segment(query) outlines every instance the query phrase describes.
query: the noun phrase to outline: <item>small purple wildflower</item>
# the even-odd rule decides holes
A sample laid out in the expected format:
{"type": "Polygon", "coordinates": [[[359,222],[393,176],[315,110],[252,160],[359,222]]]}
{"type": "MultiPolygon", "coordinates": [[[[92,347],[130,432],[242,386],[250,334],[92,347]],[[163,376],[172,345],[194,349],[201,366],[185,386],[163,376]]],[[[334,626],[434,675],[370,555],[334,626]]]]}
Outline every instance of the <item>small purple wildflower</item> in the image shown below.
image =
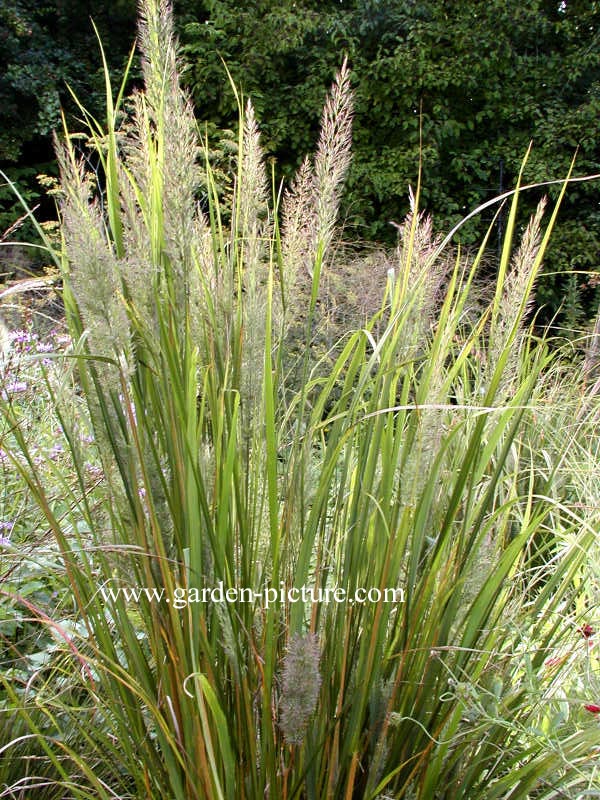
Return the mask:
{"type": "Polygon", "coordinates": [[[2,393],[3,398],[7,399],[9,394],[14,394],[26,392],[28,388],[28,384],[23,381],[12,381],[7,383],[6,383],[2,393]]]}
{"type": "Polygon", "coordinates": [[[101,468],[89,462],[85,462],[85,469],[89,474],[91,478],[95,478],[97,479],[101,478],[103,473],[101,468]]]}
{"type": "Polygon", "coordinates": [[[8,335],[9,340],[14,344],[27,344],[34,341],[34,336],[30,332],[20,329],[18,330],[10,331],[8,335]]]}
{"type": "Polygon", "coordinates": [[[39,341],[36,348],[38,353],[48,353],[54,351],[54,345],[48,342],[44,343],[39,341]]]}
{"type": "Polygon", "coordinates": [[[10,535],[14,527],[14,522],[6,521],[0,521],[0,546],[7,546],[11,544],[10,535]],[[9,535],[5,535],[6,532],[9,535]]]}
{"type": "Polygon", "coordinates": [[[64,452],[64,448],[60,443],[56,443],[58,444],[53,445],[49,452],[48,457],[51,460],[56,460],[61,453],[64,452]]]}

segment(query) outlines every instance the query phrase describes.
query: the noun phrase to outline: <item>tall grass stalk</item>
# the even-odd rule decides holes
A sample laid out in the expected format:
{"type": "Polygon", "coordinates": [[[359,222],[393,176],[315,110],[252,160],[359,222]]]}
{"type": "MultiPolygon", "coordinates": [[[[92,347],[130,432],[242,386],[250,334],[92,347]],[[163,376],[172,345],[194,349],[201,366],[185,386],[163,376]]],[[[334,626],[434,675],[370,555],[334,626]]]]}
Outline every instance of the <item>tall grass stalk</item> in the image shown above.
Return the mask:
{"type": "Polygon", "coordinates": [[[351,93],[345,65],[332,88],[315,163],[306,162],[282,206],[269,200],[257,123],[240,96],[239,155],[230,222],[224,223],[219,196],[187,97],[179,87],[171,14],[166,4],[142,0],[140,34],[145,84],[125,114],[107,82],[107,120],[103,126],[89,118],[92,155],[103,165],[104,181],[97,183],[68,130],[58,148],[62,179],[62,277],[74,359],[104,472],[104,491],[89,494],[73,421],[58,395],[55,404],[73,467],[60,515],[51,503],[11,402],[1,401],[14,461],[58,548],[72,612],[58,621],[36,605],[28,608],[37,625],[59,631],[57,653],[23,685],[4,681],[5,703],[16,721],[0,752],[23,769],[0,796],[59,798],[281,799],[574,797],[599,788],[592,761],[598,731],[574,685],[572,697],[560,694],[560,667],[547,665],[555,653],[581,640],[587,563],[597,528],[598,475],[579,466],[591,454],[589,422],[558,431],[540,447],[538,436],[567,406],[552,390],[562,365],[523,323],[555,216],[541,235],[541,211],[516,249],[518,191],[514,192],[497,286],[488,307],[471,304],[485,242],[474,258],[447,258],[416,205],[402,232],[393,279],[381,287],[382,309],[366,327],[348,332],[335,351],[333,369],[324,378],[312,357],[313,317],[323,272],[334,267],[331,256],[339,190],[349,159],[351,93]],[[379,591],[401,589],[396,602],[310,602],[301,588],[379,591]],[[289,384],[289,330],[299,315],[305,320],[300,385],[289,384]],[[244,588],[250,602],[174,602],[175,597],[244,588]],[[309,308],[297,309],[294,293],[302,269],[311,277],[309,308]],[[135,604],[106,591],[146,586],[135,604]],[[195,200],[201,169],[210,190],[205,208],[195,200]],[[280,588],[295,590],[296,602],[280,597],[280,588]]]}

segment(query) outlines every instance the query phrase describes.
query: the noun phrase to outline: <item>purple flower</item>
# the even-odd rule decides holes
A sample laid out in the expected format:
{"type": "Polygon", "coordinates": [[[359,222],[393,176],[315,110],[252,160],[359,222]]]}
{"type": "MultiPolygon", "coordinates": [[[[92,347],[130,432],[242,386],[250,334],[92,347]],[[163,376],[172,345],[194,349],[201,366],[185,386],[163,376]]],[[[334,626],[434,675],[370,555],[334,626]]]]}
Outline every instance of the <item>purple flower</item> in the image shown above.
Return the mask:
{"type": "Polygon", "coordinates": [[[10,331],[8,335],[9,340],[16,344],[26,344],[34,340],[33,336],[30,332],[20,329],[21,330],[10,331]]]}
{"type": "Polygon", "coordinates": [[[49,452],[48,456],[50,460],[56,460],[58,457],[64,450],[63,446],[59,442],[58,444],[53,445],[49,452]]]}
{"type": "Polygon", "coordinates": [[[0,395],[3,400],[9,400],[11,396],[17,394],[21,393],[26,392],[28,388],[28,384],[24,381],[12,381],[5,383],[0,395]]]}
{"type": "Polygon", "coordinates": [[[5,392],[14,393],[20,393],[26,391],[28,387],[27,383],[23,381],[13,381],[5,384],[5,392]]]}
{"type": "Polygon", "coordinates": [[[10,535],[14,527],[14,522],[6,521],[0,521],[0,547],[10,545],[10,535]]]}
{"type": "Polygon", "coordinates": [[[88,473],[92,479],[97,479],[101,478],[103,473],[101,468],[89,462],[85,462],[85,468],[88,473]]]}

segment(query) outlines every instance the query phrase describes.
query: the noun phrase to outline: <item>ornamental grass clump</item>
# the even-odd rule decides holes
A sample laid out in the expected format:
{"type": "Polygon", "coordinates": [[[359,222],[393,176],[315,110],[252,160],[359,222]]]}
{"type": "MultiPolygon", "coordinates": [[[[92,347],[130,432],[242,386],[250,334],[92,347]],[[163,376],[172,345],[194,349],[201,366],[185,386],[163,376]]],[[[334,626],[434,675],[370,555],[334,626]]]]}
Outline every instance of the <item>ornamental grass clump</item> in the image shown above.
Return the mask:
{"type": "Polygon", "coordinates": [[[351,97],[349,72],[343,65],[326,104],[317,156],[305,162],[289,193],[270,192],[253,108],[240,97],[238,160],[230,198],[218,191],[187,97],[179,86],[171,14],[164,2],[142,1],[140,31],[145,87],[127,104],[107,86],[107,120],[102,124],[88,116],[90,155],[68,131],[58,147],[62,185],[60,269],[72,346],[65,361],[77,371],[74,396],[85,402],[93,440],[85,454],[66,394],[52,397],[70,467],[57,504],[30,453],[25,421],[5,399],[0,402],[13,460],[54,548],[58,593],[32,602],[13,585],[9,601],[27,609],[27,636],[53,642],[43,660],[32,659],[16,628],[7,636],[0,699],[6,734],[0,746],[0,782],[7,797],[205,800],[409,798],[413,800],[576,796],[599,790],[594,764],[597,730],[594,714],[596,655],[578,629],[597,620],[597,601],[588,586],[598,521],[596,398],[583,388],[580,372],[562,362],[526,325],[527,310],[559,205],[545,226],[538,217],[519,246],[515,243],[519,185],[513,194],[498,277],[488,303],[476,285],[486,243],[469,259],[437,238],[419,208],[418,187],[374,315],[345,332],[324,372],[312,347],[323,282],[335,268],[337,203],[350,156],[351,97]],[[86,464],[93,452],[103,473],[91,491],[86,464]],[[98,162],[101,181],[85,164],[98,162]],[[303,330],[300,346],[289,337],[303,330]],[[208,186],[206,203],[196,198],[208,186]]]}

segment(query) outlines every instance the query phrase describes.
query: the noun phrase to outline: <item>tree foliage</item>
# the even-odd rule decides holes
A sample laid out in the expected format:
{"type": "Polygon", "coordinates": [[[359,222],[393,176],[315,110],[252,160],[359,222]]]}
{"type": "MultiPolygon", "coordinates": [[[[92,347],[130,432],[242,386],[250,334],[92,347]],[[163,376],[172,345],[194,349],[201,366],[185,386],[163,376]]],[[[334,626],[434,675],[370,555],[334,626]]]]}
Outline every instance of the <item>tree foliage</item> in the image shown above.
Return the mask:
{"type": "Polygon", "coordinates": [[[0,0],[0,152],[0,161],[18,161],[27,145],[35,144],[38,137],[44,139],[60,125],[60,108],[73,109],[68,86],[88,99],[91,110],[99,109],[103,94],[103,76],[98,67],[98,45],[91,21],[96,24],[109,55],[115,72],[122,68],[133,38],[136,8],[135,0],[91,1],[47,0],[41,3],[34,0],[0,0]]]}
{"type": "MultiPolygon", "coordinates": [[[[98,57],[99,46],[92,24],[93,20],[102,39],[116,82],[122,72],[135,35],[136,1],[131,0],[0,0],[0,165],[19,186],[24,197],[32,204],[43,202],[43,193],[37,178],[38,173],[55,172],[51,135],[53,131],[61,128],[61,110],[65,111],[75,129],[76,106],[71,98],[70,89],[86,100],[86,105],[92,113],[98,113],[104,98],[104,80],[98,57]]],[[[0,184],[0,234],[23,213],[10,188],[0,184]]],[[[53,204],[42,210],[43,215],[53,214],[53,204]]]]}

